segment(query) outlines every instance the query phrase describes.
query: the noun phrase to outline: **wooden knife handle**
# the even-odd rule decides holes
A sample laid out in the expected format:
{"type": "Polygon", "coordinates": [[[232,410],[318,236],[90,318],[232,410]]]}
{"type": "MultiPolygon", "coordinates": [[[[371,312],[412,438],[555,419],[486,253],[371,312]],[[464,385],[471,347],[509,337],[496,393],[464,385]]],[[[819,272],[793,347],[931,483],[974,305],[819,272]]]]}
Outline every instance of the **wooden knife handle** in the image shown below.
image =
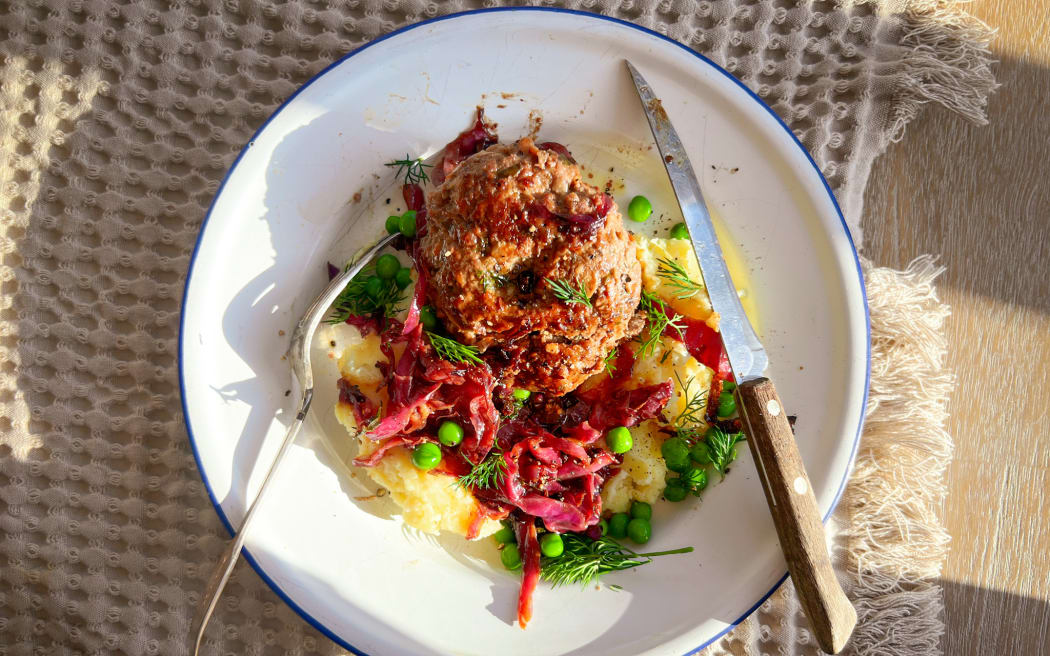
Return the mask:
{"type": "Polygon", "coordinates": [[[736,390],[742,408],[741,415],[750,448],[757,465],[782,549],[800,601],[819,645],[824,652],[838,654],[846,645],[856,624],[856,612],[836,579],[827,549],[821,515],[782,403],[771,380],[760,378],[740,384],[736,390]]]}

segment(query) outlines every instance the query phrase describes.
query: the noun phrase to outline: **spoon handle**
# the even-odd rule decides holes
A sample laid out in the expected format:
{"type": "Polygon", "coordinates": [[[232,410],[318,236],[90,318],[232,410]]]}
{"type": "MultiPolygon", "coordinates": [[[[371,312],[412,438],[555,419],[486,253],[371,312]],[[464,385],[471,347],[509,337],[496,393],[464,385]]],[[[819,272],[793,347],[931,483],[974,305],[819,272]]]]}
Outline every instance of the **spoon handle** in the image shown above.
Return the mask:
{"type": "Polygon", "coordinates": [[[738,390],[749,445],[756,462],[782,550],[800,601],[821,650],[831,654],[838,654],[849,640],[857,620],[856,612],[841,587],[832,568],[819,509],[783,405],[771,380],[763,377],[739,383],[738,390]]]}
{"type": "Polygon", "coordinates": [[[194,632],[195,638],[194,655],[198,655],[208,622],[229,579],[239,558],[249,527],[262,500],[283,458],[288,451],[300,429],[309,409],[314,391],[308,388],[304,391],[300,410],[291,424],[277,454],[273,460],[260,488],[248,509],[240,528],[229,542],[211,576],[194,619],[194,632]]]}

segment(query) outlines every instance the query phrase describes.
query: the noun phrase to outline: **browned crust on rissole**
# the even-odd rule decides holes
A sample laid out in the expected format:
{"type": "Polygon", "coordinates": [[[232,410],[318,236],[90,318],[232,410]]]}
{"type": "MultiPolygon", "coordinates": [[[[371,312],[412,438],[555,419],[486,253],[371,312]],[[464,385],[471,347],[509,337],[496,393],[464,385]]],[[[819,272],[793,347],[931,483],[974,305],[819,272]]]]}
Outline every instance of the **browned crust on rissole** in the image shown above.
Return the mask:
{"type": "Polygon", "coordinates": [[[429,279],[429,297],[449,333],[459,340],[479,346],[502,374],[504,384],[559,395],[570,391],[603,367],[603,359],[628,333],[628,324],[639,302],[641,275],[635,247],[614,203],[596,231],[574,232],[571,224],[555,216],[546,217],[533,209],[537,203],[560,215],[592,213],[603,192],[582,180],[577,166],[552,150],[540,150],[526,137],[515,144],[496,145],[465,160],[427,200],[428,228],[422,243],[422,263],[429,279]],[[593,308],[557,300],[544,280],[548,278],[587,285],[593,308]]]}

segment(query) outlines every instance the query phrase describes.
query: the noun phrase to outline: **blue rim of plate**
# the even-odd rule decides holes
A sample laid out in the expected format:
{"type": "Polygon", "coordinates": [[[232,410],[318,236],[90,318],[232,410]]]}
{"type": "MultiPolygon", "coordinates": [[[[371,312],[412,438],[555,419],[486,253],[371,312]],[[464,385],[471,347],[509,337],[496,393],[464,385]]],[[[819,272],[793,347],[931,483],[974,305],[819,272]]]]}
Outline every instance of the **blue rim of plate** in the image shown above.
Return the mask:
{"type": "MultiPolygon", "coordinates": [[[[331,70],[368,48],[408,31],[439,22],[477,14],[531,11],[581,16],[626,26],[674,45],[697,58],[733,82],[765,110],[790,136],[818,175],[836,212],[854,257],[864,307],[867,344],[863,407],[867,406],[870,384],[871,362],[870,315],[862,269],[852,236],[833,191],[809,152],[786,123],[754,92],[722,67],[702,54],[663,34],[622,19],[579,10],[549,7],[499,7],[458,12],[408,25],[377,38],[342,56],[317,73],[288,97],[253,134],[226,173],[203,220],[190,260],[180,310],[180,327],[178,351],[180,396],[187,432],[197,467],[217,515],[232,537],[235,532],[212,489],[201,462],[186,403],[186,387],[183,357],[185,307],[197,255],[214,208],[233,172],[258,136],[300,93],[331,70]]],[[[327,637],[358,656],[370,656],[333,632],[293,601],[263,569],[248,549],[244,547],[243,555],[262,580],[290,607],[308,623],[327,637]]],[[[687,652],[687,656],[712,644],[745,620],[775,592],[789,576],[787,572],[758,601],[717,635],[687,652]]],[[[852,472],[864,422],[863,412],[851,450],[848,466],[829,510],[822,520],[826,522],[837,506],[852,472]]]]}

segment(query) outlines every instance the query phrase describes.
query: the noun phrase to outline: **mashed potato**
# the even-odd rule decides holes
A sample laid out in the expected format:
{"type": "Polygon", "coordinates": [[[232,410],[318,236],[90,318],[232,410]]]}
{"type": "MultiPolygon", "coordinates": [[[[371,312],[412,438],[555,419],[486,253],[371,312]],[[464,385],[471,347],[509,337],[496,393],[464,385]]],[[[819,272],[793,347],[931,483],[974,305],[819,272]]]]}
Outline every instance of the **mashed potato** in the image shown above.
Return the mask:
{"type": "MultiPolygon", "coordinates": [[[[391,450],[377,465],[363,469],[374,482],[388,490],[392,499],[402,510],[405,523],[426,533],[435,534],[445,530],[465,536],[478,512],[478,504],[471,493],[454,485],[451,476],[423,471],[413,466],[408,449],[399,447],[391,450]]],[[[380,349],[380,338],[374,334],[363,338],[356,328],[341,331],[342,353],[338,359],[339,372],[344,379],[360,388],[367,397],[378,404],[386,402],[386,392],[382,387],[383,379],[376,364],[385,359],[380,349]]],[[[336,403],[335,416],[351,435],[357,435],[358,429],[350,404],[336,403]]],[[[498,520],[484,519],[478,537],[489,536],[502,526],[498,520]]],[[[367,439],[359,439],[359,456],[368,456],[378,445],[367,439]]]]}
{"type": "Polygon", "coordinates": [[[714,372],[693,358],[682,343],[672,338],[663,337],[656,348],[653,356],[636,362],[630,385],[635,387],[658,384],[670,379],[674,382],[674,392],[663,413],[669,420],[673,420],[685,410],[689,400],[703,394],[706,402],[706,394],[711,384],[714,372]]]}
{"type": "Polygon", "coordinates": [[[695,253],[689,240],[677,239],[648,238],[638,235],[634,235],[642,271],[643,289],[657,295],[679,314],[701,321],[705,321],[713,328],[717,329],[717,316],[713,311],[705,289],[687,298],[678,298],[681,290],[671,285],[669,281],[657,274],[660,265],[658,260],[663,259],[672,261],[684,268],[690,279],[702,286],[703,279],[695,253]]]}
{"type": "MultiPolygon", "coordinates": [[[[625,455],[622,468],[604,487],[602,496],[605,509],[612,512],[626,512],[632,500],[654,503],[659,499],[665,486],[666,466],[661,454],[661,446],[667,435],[660,430],[659,422],[650,420],[630,429],[634,447],[625,455]]],[[[671,338],[662,338],[653,357],[636,362],[631,383],[632,387],[659,384],[671,378],[675,390],[663,414],[670,420],[676,419],[687,405],[689,398],[702,394],[706,404],[706,393],[710,386],[713,372],[690,355],[681,343],[671,338]]]]}
{"type": "Polygon", "coordinates": [[[652,504],[659,500],[665,485],[665,476],[668,470],[661,455],[661,446],[664,438],[660,431],[658,422],[650,420],[630,429],[633,440],[633,448],[625,454],[621,470],[607,482],[602,492],[603,508],[610,512],[627,512],[633,499],[652,504]]]}
{"type": "Polygon", "coordinates": [[[383,383],[383,377],[377,364],[386,360],[380,348],[381,343],[378,335],[373,334],[363,337],[358,329],[349,326],[340,332],[342,351],[338,358],[338,369],[343,378],[356,385],[367,397],[378,405],[386,401],[386,393],[383,383]]]}
{"type": "MultiPolygon", "coordinates": [[[[654,503],[659,499],[665,486],[666,466],[661,454],[661,447],[666,435],[654,419],[630,429],[635,444],[625,456],[621,470],[607,482],[602,493],[604,508],[611,512],[627,512],[632,500],[654,503]]],[[[668,420],[673,420],[683,412],[690,399],[702,394],[705,402],[715,372],[696,360],[679,340],[665,337],[659,341],[652,357],[636,361],[630,385],[635,387],[662,383],[669,379],[673,381],[674,392],[663,413],[668,420]]],[[[717,318],[712,314],[709,299],[704,291],[686,299],[678,299],[674,288],[656,274],[659,258],[671,259],[686,269],[691,279],[702,281],[695,255],[687,239],[649,239],[636,235],[638,254],[642,265],[643,289],[657,295],[679,313],[698,320],[717,323],[717,318]]]]}

